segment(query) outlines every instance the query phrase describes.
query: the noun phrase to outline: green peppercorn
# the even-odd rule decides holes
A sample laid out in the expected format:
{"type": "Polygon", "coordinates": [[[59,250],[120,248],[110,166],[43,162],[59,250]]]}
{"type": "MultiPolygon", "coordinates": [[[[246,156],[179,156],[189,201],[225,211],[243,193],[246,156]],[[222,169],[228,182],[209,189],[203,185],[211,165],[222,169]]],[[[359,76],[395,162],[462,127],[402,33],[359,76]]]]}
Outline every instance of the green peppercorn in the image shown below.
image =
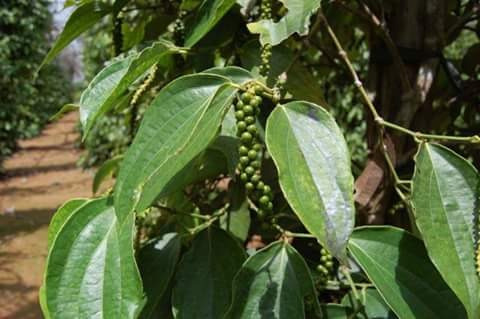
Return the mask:
{"type": "Polygon", "coordinates": [[[256,169],[260,169],[261,167],[261,162],[257,160],[253,161],[252,161],[250,165],[256,169]]]}
{"type": "Polygon", "coordinates": [[[248,158],[251,160],[253,160],[257,158],[257,153],[256,151],[252,149],[252,151],[251,149],[248,153],[248,158]]]}
{"type": "Polygon", "coordinates": [[[249,115],[250,115],[254,114],[254,110],[252,106],[250,105],[245,105],[243,109],[244,114],[248,116],[249,115]]]}
{"type": "Polygon", "coordinates": [[[245,173],[248,175],[250,175],[250,176],[254,174],[255,170],[253,167],[249,166],[248,165],[245,169],[245,173]]]}
{"type": "Polygon", "coordinates": [[[263,192],[265,186],[264,182],[260,181],[259,181],[256,188],[258,188],[256,189],[263,192]]]}
{"type": "Polygon", "coordinates": [[[251,191],[254,190],[255,187],[253,183],[249,182],[248,181],[245,185],[245,187],[247,191],[251,191]]]}
{"type": "Polygon", "coordinates": [[[242,110],[239,110],[235,112],[235,116],[238,121],[241,121],[243,118],[244,120],[245,114],[242,110]]]}
{"type": "Polygon", "coordinates": [[[332,269],[333,267],[333,263],[332,261],[328,261],[325,263],[325,267],[328,269],[332,269]]]}
{"type": "Polygon", "coordinates": [[[268,196],[264,195],[259,199],[260,204],[263,206],[267,205],[270,200],[268,196]]]}
{"type": "Polygon", "coordinates": [[[250,105],[254,107],[258,107],[262,102],[262,98],[259,96],[254,96],[250,102],[250,105]]]}
{"type": "Polygon", "coordinates": [[[257,84],[258,85],[254,85],[256,86],[254,87],[256,95],[258,95],[262,93],[263,93],[263,89],[261,85],[257,84]]]}
{"type": "Polygon", "coordinates": [[[257,132],[257,128],[255,124],[251,124],[249,125],[248,125],[246,129],[248,129],[246,130],[252,134],[255,134],[257,132]]]}
{"type": "Polygon", "coordinates": [[[251,142],[253,137],[252,136],[249,132],[245,132],[241,134],[241,141],[245,143],[247,143],[251,142]]]}
{"type": "Polygon", "coordinates": [[[329,273],[328,269],[327,269],[322,265],[318,265],[317,267],[317,271],[326,275],[330,274],[329,273]]]}
{"type": "Polygon", "coordinates": [[[242,181],[246,182],[248,179],[248,175],[245,173],[241,173],[240,178],[242,181]]]}
{"type": "Polygon", "coordinates": [[[247,156],[244,156],[240,157],[240,163],[245,165],[249,163],[250,161],[249,157],[247,156]]]}
{"type": "MultiPolygon", "coordinates": [[[[262,149],[262,145],[258,143],[255,143],[252,148],[258,152],[259,151],[262,149]]],[[[248,131],[248,126],[247,129],[248,131]]]]}
{"type": "Polygon", "coordinates": [[[247,127],[247,125],[245,121],[241,121],[237,122],[237,130],[240,132],[246,131],[245,130],[247,127]]]}
{"type": "Polygon", "coordinates": [[[270,201],[269,201],[266,206],[266,209],[269,211],[273,210],[273,203],[270,201]]]}
{"type": "Polygon", "coordinates": [[[235,109],[238,110],[243,110],[244,104],[241,100],[238,100],[236,104],[235,105],[235,109]]]}
{"type": "Polygon", "coordinates": [[[257,184],[259,181],[260,183],[261,177],[259,174],[256,174],[252,176],[250,180],[253,184],[257,184]]]}
{"type": "Polygon", "coordinates": [[[242,155],[248,155],[249,149],[250,148],[245,147],[247,146],[241,145],[239,148],[239,154],[242,155]]]}
{"type": "Polygon", "coordinates": [[[271,196],[271,187],[269,185],[265,185],[265,187],[263,189],[263,193],[268,196],[271,196]]]}
{"type": "Polygon", "coordinates": [[[246,116],[245,119],[245,121],[247,124],[248,125],[255,123],[256,121],[254,116],[246,116]]]}
{"type": "Polygon", "coordinates": [[[249,93],[249,92],[246,92],[242,93],[241,97],[242,101],[244,104],[248,104],[252,98],[252,94],[249,93]]]}

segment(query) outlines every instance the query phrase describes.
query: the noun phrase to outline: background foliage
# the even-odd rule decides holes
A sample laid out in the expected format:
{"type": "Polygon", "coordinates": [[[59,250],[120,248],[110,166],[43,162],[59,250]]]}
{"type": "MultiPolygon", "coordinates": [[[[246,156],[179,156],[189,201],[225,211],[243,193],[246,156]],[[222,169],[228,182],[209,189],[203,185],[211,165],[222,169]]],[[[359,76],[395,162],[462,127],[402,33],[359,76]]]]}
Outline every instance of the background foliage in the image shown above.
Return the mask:
{"type": "Polygon", "coordinates": [[[47,41],[51,23],[51,16],[48,9],[49,0],[33,1],[19,0],[21,1],[0,1],[0,89],[1,93],[0,108],[0,161],[13,152],[16,146],[17,139],[30,137],[37,134],[50,117],[57,111],[60,106],[68,102],[71,98],[71,85],[57,66],[53,64],[42,70],[39,76],[35,78],[35,73],[49,46],[47,41]]]}

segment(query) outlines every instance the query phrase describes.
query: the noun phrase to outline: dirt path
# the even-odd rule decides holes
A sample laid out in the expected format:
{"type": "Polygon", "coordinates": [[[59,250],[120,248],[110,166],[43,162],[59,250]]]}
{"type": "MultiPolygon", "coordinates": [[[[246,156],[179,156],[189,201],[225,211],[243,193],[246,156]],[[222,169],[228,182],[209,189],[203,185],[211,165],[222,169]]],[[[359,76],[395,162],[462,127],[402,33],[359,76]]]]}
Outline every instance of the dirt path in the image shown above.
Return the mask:
{"type": "Polygon", "coordinates": [[[42,318],[37,299],[37,292],[41,283],[47,251],[47,229],[50,218],[58,206],[68,199],[75,197],[91,197],[92,172],[83,171],[75,165],[81,153],[74,147],[77,136],[75,129],[77,121],[77,113],[70,113],[57,122],[51,124],[36,138],[20,142],[20,150],[4,164],[8,176],[0,181],[0,319],[19,319],[42,318]]]}

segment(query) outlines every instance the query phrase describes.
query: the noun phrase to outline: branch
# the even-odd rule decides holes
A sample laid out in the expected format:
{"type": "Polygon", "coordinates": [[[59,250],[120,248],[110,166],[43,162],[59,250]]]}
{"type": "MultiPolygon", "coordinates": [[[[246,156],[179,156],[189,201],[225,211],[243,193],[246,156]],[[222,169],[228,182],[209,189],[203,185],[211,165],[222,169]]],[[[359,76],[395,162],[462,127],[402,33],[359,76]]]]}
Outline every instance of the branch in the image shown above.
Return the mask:
{"type": "Polygon", "coordinates": [[[357,10],[347,5],[343,1],[339,1],[338,4],[345,9],[355,14],[374,26],[376,32],[382,39],[385,43],[392,57],[393,62],[399,73],[400,80],[404,89],[408,92],[412,90],[412,86],[408,77],[405,65],[393,40],[390,35],[389,31],[385,26],[380,20],[370,9],[363,1],[358,1],[364,10],[362,11],[357,10]]]}

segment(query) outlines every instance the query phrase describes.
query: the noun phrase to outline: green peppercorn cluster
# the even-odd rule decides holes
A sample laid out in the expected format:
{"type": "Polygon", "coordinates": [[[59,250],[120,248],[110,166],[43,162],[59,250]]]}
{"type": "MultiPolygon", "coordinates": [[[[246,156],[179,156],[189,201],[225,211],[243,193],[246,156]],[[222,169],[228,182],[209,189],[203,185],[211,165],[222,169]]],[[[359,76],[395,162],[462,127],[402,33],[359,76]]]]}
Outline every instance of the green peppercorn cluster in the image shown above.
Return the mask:
{"type": "Polygon", "coordinates": [[[181,10],[183,11],[179,11],[177,19],[174,21],[173,26],[173,38],[175,45],[182,46],[184,42],[185,38],[185,26],[183,20],[186,14],[186,11],[181,10]]]}
{"type": "Polygon", "coordinates": [[[261,11],[260,18],[263,20],[267,20],[272,18],[272,11],[271,0],[262,0],[260,9],[261,11]]]}
{"type": "Polygon", "coordinates": [[[240,180],[244,183],[249,197],[257,203],[259,207],[258,215],[262,216],[266,213],[271,212],[273,208],[272,197],[273,197],[271,188],[262,181],[261,170],[261,162],[263,147],[259,137],[256,124],[256,118],[260,111],[260,107],[262,103],[262,98],[260,95],[263,90],[261,86],[251,84],[235,103],[235,113],[237,128],[237,134],[240,139],[240,145],[238,150],[240,155],[238,167],[240,180]]]}
{"type": "Polygon", "coordinates": [[[261,48],[261,57],[260,74],[263,76],[268,76],[268,74],[270,70],[270,61],[272,53],[272,49],[271,45],[267,43],[261,48]]]}
{"type": "Polygon", "coordinates": [[[317,286],[324,287],[327,283],[332,277],[332,275],[334,268],[333,258],[330,254],[326,249],[322,248],[320,252],[321,254],[320,262],[317,266],[317,270],[319,275],[317,279],[317,286]]]}
{"type": "MultiPolygon", "coordinates": [[[[270,61],[272,53],[272,46],[268,43],[261,47],[261,57],[260,74],[263,76],[268,76],[270,69],[270,61]]],[[[263,20],[268,20],[272,18],[272,15],[271,0],[263,0],[261,4],[261,14],[260,18],[263,20]]]]}

